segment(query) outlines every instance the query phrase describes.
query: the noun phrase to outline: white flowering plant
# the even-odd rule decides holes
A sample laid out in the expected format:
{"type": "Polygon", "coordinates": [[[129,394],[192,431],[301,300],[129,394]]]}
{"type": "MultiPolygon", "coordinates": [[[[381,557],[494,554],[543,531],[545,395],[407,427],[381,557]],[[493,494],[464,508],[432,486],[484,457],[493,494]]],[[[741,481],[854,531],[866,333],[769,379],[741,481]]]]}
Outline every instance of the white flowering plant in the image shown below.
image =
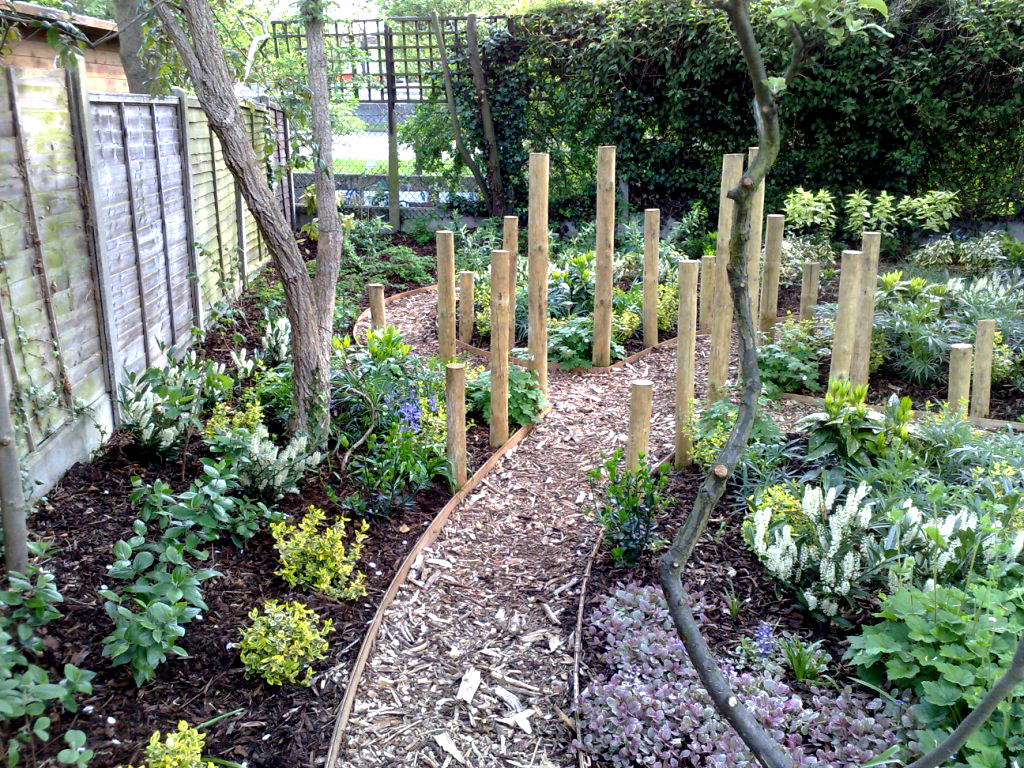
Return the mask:
{"type": "Polygon", "coordinates": [[[290,361],[291,329],[290,322],[287,317],[282,316],[274,319],[267,318],[267,325],[261,340],[261,358],[268,367],[272,367],[282,363],[290,361]]]}
{"type": "Polygon", "coordinates": [[[129,372],[120,388],[119,400],[122,417],[122,427],[131,432],[140,446],[159,457],[163,457],[179,448],[185,434],[200,427],[200,417],[206,404],[222,398],[232,390],[233,382],[222,364],[200,359],[193,350],[177,360],[174,348],[165,350],[166,362],[162,367],[151,367],[140,373],[129,372]]]}

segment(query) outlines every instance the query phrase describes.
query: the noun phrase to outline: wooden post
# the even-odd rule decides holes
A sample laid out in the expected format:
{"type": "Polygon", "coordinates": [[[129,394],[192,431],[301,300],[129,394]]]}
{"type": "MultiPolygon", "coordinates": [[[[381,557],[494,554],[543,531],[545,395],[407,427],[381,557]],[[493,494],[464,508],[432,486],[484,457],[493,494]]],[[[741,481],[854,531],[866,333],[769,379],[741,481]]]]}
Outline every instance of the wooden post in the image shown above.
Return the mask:
{"type": "Polygon", "coordinates": [[[996,326],[995,319],[981,319],[977,324],[974,352],[973,378],[970,405],[970,416],[985,418],[989,416],[994,340],[996,326]]]}
{"type": "Polygon", "coordinates": [[[642,308],[644,347],[652,347],[658,345],[658,288],[660,237],[660,209],[653,208],[644,210],[644,251],[643,274],[643,300],[642,308]]]}
{"type": "Polygon", "coordinates": [[[182,89],[176,87],[173,91],[178,100],[179,136],[181,151],[182,184],[184,188],[184,201],[188,263],[188,270],[190,275],[189,284],[192,313],[192,324],[195,329],[204,327],[204,318],[198,279],[199,270],[195,226],[195,199],[192,173],[188,115],[189,109],[188,94],[182,89]]]}
{"type": "Polygon", "coordinates": [[[496,250],[491,253],[491,299],[490,402],[490,445],[494,448],[501,447],[508,439],[509,434],[508,411],[508,355],[509,351],[508,338],[508,318],[509,308],[508,285],[508,270],[509,264],[508,251],[496,250]]]}
{"type": "Polygon", "coordinates": [[[850,377],[853,384],[859,386],[868,384],[875,303],[881,236],[880,232],[864,232],[862,236],[862,250],[864,254],[863,271],[859,291],[853,354],[850,377]]]}
{"type": "Polygon", "coordinates": [[[861,281],[864,271],[865,254],[861,251],[847,250],[842,255],[837,312],[835,318],[833,347],[829,379],[850,377],[853,353],[853,345],[857,329],[861,281]]]}
{"type": "Polygon", "coordinates": [[[815,316],[815,311],[818,301],[818,292],[820,277],[820,264],[816,262],[807,262],[803,265],[800,301],[799,316],[801,321],[813,320],[815,316]]]}
{"type": "MultiPolygon", "coordinates": [[[[75,63],[67,68],[69,91],[69,109],[77,148],[79,181],[87,231],[86,241],[90,256],[94,283],[96,287],[100,317],[99,336],[107,388],[110,396],[113,427],[119,426],[118,387],[124,377],[124,358],[121,352],[116,324],[116,312],[111,283],[111,260],[108,224],[96,173],[97,155],[92,117],[86,83],[85,65],[82,57],[75,57],[75,63]]],[[[191,237],[191,195],[190,176],[183,176],[187,232],[191,237]]],[[[5,352],[13,377],[16,369],[9,345],[5,345],[5,352]]],[[[35,449],[29,430],[26,430],[30,450],[35,449]]],[[[185,108],[179,102],[179,109],[185,108]]]]}
{"type": "Polygon", "coordinates": [[[761,287],[760,312],[760,328],[770,339],[778,314],[778,297],[785,216],[778,214],[768,214],[765,242],[765,258],[763,280],[761,287]]]}
{"type": "Polygon", "coordinates": [[[651,380],[639,379],[632,381],[630,387],[630,405],[629,428],[625,458],[625,468],[627,472],[634,472],[638,469],[641,456],[646,456],[648,450],[652,404],[652,396],[653,384],[651,380]]]}
{"type": "Polygon", "coordinates": [[[528,301],[530,365],[536,376],[541,389],[546,396],[548,391],[547,366],[547,296],[548,266],[548,198],[549,156],[545,153],[531,153],[529,157],[528,247],[528,301]]]}
{"type": "MultiPolygon", "coordinates": [[[[760,267],[761,262],[765,188],[765,184],[763,180],[754,191],[751,201],[751,209],[747,243],[745,248],[749,302],[751,318],[754,324],[759,315],[760,267]]],[[[751,167],[757,156],[759,147],[749,147],[747,168],[751,167]]]]}
{"type": "Polygon", "coordinates": [[[595,367],[608,367],[611,363],[611,338],[613,261],[615,216],[615,146],[601,146],[598,150],[597,175],[597,211],[595,261],[595,283],[592,361],[595,367]]]}
{"type": "Polygon", "coordinates": [[[453,232],[449,230],[438,230],[436,234],[438,293],[437,319],[438,325],[439,355],[443,363],[454,359],[456,352],[455,344],[456,332],[455,307],[454,246],[453,232]]]}
{"type": "Polygon", "coordinates": [[[510,317],[509,326],[509,348],[512,349],[515,345],[516,300],[517,282],[518,244],[519,229],[517,216],[504,216],[503,221],[503,249],[509,253],[509,300],[510,308],[509,313],[510,317]]]}
{"type": "Polygon", "coordinates": [[[697,315],[697,290],[699,266],[698,261],[681,259],[678,266],[678,289],[679,301],[677,323],[675,424],[675,445],[674,464],[676,468],[683,468],[692,464],[692,421],[691,404],[694,398],[696,323],[697,315]]]}
{"type": "Polygon", "coordinates": [[[728,192],[740,183],[743,173],[745,156],[741,154],[728,154],[723,156],[723,165],[720,192],[714,287],[712,294],[711,345],[708,368],[708,396],[711,401],[718,400],[726,394],[733,313],[733,305],[728,277],[728,270],[734,203],[728,196],[728,192]]]}
{"type": "Polygon", "coordinates": [[[466,418],[465,409],[465,365],[460,363],[448,363],[445,369],[446,403],[446,443],[447,455],[456,489],[461,488],[467,480],[466,418]]]}
{"type": "Polygon", "coordinates": [[[714,255],[703,255],[701,259],[700,282],[699,330],[706,332],[710,331],[717,269],[716,262],[718,258],[714,255]]]}
{"type": "Polygon", "coordinates": [[[372,283],[367,285],[369,296],[369,304],[371,316],[371,330],[378,330],[384,328],[386,324],[386,318],[384,298],[384,285],[380,283],[372,283]]]}
{"type": "Polygon", "coordinates": [[[475,310],[474,287],[475,273],[471,271],[460,271],[459,303],[459,339],[464,343],[469,344],[472,340],[475,318],[475,310]]]}
{"type": "Polygon", "coordinates": [[[970,399],[971,376],[973,349],[972,345],[963,343],[951,344],[950,351],[948,389],[948,404],[951,411],[961,412],[965,410],[970,399]]]}
{"type": "Polygon", "coordinates": [[[388,202],[389,224],[395,232],[400,231],[401,225],[399,165],[396,108],[397,96],[396,69],[394,55],[393,34],[389,24],[385,21],[384,28],[385,58],[385,90],[387,106],[388,162],[387,184],[388,188],[388,202]]]}

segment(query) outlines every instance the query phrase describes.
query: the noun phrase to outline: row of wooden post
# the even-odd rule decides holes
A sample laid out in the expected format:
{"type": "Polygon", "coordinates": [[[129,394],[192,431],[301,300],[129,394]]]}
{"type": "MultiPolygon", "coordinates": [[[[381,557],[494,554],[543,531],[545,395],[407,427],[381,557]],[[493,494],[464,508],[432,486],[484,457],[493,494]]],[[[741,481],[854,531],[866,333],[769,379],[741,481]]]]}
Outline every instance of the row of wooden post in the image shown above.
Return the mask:
{"type": "Polygon", "coordinates": [[[993,357],[996,326],[994,319],[982,319],[977,322],[974,345],[963,343],[952,344],[950,349],[948,385],[948,403],[951,408],[961,412],[966,407],[969,417],[986,418],[989,414],[993,357]]]}

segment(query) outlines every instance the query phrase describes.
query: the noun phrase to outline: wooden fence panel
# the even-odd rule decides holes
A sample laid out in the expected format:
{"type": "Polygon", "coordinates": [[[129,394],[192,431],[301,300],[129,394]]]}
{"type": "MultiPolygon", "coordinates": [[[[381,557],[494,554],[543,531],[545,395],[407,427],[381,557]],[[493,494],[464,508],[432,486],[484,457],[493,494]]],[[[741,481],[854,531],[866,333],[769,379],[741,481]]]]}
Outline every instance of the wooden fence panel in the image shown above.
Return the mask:
{"type": "Polygon", "coordinates": [[[73,423],[78,407],[94,407],[107,387],[99,341],[98,302],[87,245],[78,179],[77,162],[63,71],[9,68],[0,79],[0,190],[0,331],[4,339],[3,363],[12,380],[12,409],[16,414],[21,455],[31,457],[52,450],[61,428],[73,423]]]}

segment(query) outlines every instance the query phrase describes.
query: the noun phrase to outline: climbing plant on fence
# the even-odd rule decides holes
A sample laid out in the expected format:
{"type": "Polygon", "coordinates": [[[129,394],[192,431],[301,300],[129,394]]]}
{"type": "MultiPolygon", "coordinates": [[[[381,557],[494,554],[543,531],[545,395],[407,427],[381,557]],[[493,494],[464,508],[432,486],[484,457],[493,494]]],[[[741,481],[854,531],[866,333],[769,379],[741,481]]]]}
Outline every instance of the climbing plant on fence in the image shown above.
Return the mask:
{"type": "MultiPolygon", "coordinates": [[[[616,0],[596,5],[573,0],[549,5],[507,23],[482,25],[481,40],[491,104],[509,194],[517,206],[525,204],[522,170],[528,150],[551,153],[552,201],[567,214],[590,198],[595,159],[592,146],[615,143],[619,178],[627,180],[638,205],[659,204],[665,208],[716,191],[720,157],[745,139],[756,144],[750,118],[752,89],[738,60],[738,47],[722,16],[700,3],[679,4],[670,0],[616,0]]],[[[846,192],[863,188],[911,194],[929,189],[957,189],[967,215],[1012,215],[1024,210],[1024,47],[1024,25],[1017,0],[910,0],[894,9],[884,26],[893,36],[876,45],[856,36],[822,46],[802,77],[790,84],[783,110],[783,153],[768,190],[769,197],[800,184],[846,192]]],[[[444,105],[422,106],[404,133],[428,171],[440,171],[441,150],[451,148],[444,105]]],[[[463,50],[451,50],[456,96],[467,144],[483,146],[463,50]]],[[[787,32],[768,20],[771,3],[753,2],[751,12],[754,26],[769,51],[785,48],[787,32]]]]}

